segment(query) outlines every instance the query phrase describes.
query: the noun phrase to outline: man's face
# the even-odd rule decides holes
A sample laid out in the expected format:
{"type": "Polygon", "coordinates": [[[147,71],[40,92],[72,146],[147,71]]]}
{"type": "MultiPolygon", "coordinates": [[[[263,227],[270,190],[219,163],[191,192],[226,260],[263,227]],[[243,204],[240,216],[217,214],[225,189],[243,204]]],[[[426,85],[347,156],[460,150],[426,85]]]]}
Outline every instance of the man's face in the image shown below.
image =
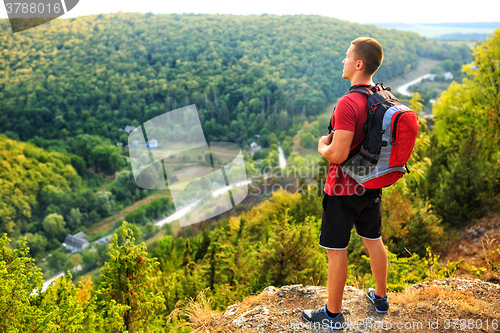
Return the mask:
{"type": "Polygon", "coordinates": [[[347,50],[345,59],[342,62],[344,66],[343,69],[342,78],[347,79],[351,79],[353,75],[355,72],[358,61],[357,62],[354,58],[354,45],[351,45],[348,50],[347,50]]]}

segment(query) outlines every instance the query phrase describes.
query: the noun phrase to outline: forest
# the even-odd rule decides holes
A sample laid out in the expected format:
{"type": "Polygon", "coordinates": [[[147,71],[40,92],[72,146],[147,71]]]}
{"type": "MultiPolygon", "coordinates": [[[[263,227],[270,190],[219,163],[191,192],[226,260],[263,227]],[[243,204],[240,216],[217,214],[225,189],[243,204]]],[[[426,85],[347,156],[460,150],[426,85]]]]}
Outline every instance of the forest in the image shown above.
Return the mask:
{"type": "MultiPolygon", "coordinates": [[[[103,187],[95,173],[112,175],[126,167],[128,133],[123,130],[128,126],[135,127],[156,116],[185,105],[196,104],[207,141],[233,141],[245,149],[258,135],[260,145],[268,149],[260,153],[260,167],[277,166],[277,145],[280,140],[287,157],[291,152],[292,139],[306,119],[313,119],[343,94],[348,84],[339,79],[346,46],[358,35],[371,35],[381,41],[386,48],[384,65],[376,76],[379,81],[402,75],[417,66],[419,57],[424,56],[440,59],[452,58],[460,64],[467,56],[463,51],[425,39],[414,33],[396,32],[319,16],[304,16],[158,15],[131,13],[120,13],[111,15],[96,15],[65,20],[58,19],[31,30],[14,34],[9,33],[9,20],[1,20],[0,42],[4,55],[0,61],[0,131],[12,140],[28,141],[36,146],[55,153],[66,154],[65,161],[73,167],[82,179],[73,184],[71,189],[54,184],[59,194],[41,195],[50,192],[43,182],[16,197],[17,207],[8,205],[9,214],[0,214],[7,221],[1,224],[0,231],[15,237],[40,231],[43,218],[52,213],[62,215],[65,221],[75,220],[70,214],[83,216],[66,225],[67,232],[77,232],[116,210],[113,202],[142,199],[148,192],[123,183],[131,181],[131,173],[122,174],[111,188],[96,194],[106,209],[96,207],[88,189],[103,187]]],[[[307,135],[305,146],[314,144],[313,136],[307,135]]],[[[22,182],[24,171],[19,171],[18,182],[22,182]]],[[[8,144],[15,151],[16,141],[8,144]]],[[[32,169],[40,168],[32,163],[32,169]]]]}
{"type": "MultiPolygon", "coordinates": [[[[95,245],[94,250],[72,255],[60,249],[66,235],[85,231],[121,210],[155,194],[137,187],[128,163],[126,126],[137,126],[161,113],[195,103],[208,141],[234,141],[244,148],[259,136],[259,143],[271,151],[262,154],[264,164],[276,166],[278,140],[283,144],[292,165],[304,163],[304,157],[291,150],[294,135],[309,130],[312,134],[302,144],[310,147],[322,132],[319,125],[306,127],[342,95],[348,84],[340,79],[341,63],[350,41],[360,35],[371,35],[383,44],[387,55],[376,81],[401,76],[417,66],[419,56],[443,60],[453,54],[467,61],[468,52],[408,33],[397,32],[318,16],[162,15],[123,13],[56,20],[29,31],[10,35],[7,19],[1,22],[0,99],[0,234],[0,314],[0,331],[11,332],[39,331],[148,332],[168,332],[185,323],[179,331],[189,332],[194,326],[181,310],[187,301],[205,291],[217,311],[271,285],[302,284],[324,285],[326,281],[326,254],[317,247],[321,217],[321,186],[303,186],[294,193],[279,190],[259,204],[217,222],[199,224],[180,229],[169,226],[162,230],[162,237],[143,243],[157,231],[151,222],[174,211],[169,195],[156,197],[116,221],[110,244],[95,245]],[[39,266],[68,271],[56,284],[42,292],[43,273],[39,266]],[[82,270],[69,272],[81,264],[82,270]]],[[[411,173],[383,192],[383,237],[390,256],[389,289],[396,292],[415,282],[466,272],[482,279],[500,278],[500,248],[493,248],[488,260],[477,267],[458,262],[438,265],[439,253],[456,240],[457,231],[490,212],[498,212],[500,168],[499,136],[500,120],[500,28],[489,39],[473,49],[472,62],[462,67],[463,78],[444,91],[433,106],[435,123],[431,131],[422,115],[423,101],[417,92],[410,101],[411,108],[421,115],[419,136],[409,165],[411,173]]],[[[361,241],[354,235],[349,250],[350,284],[370,285],[369,262],[361,241]]],[[[326,175],[318,173],[315,180],[320,185],[326,175]]],[[[251,157],[246,160],[248,169],[255,164],[251,157]]],[[[105,234],[95,234],[91,241],[105,234]]]]}
{"type": "Polygon", "coordinates": [[[39,137],[46,139],[65,139],[83,134],[98,135],[126,145],[127,135],[122,131],[127,125],[136,126],[158,115],[185,105],[196,104],[208,141],[228,141],[247,145],[254,134],[289,131],[304,117],[316,115],[343,94],[348,84],[338,79],[341,72],[341,62],[350,41],[360,35],[371,35],[386,46],[385,63],[375,78],[381,81],[404,74],[417,66],[419,55],[440,58],[449,57],[449,52],[436,41],[427,40],[414,33],[390,31],[319,16],[295,16],[167,15],[146,15],[135,13],[121,13],[112,15],[88,16],[65,20],[58,19],[28,31],[10,35],[8,20],[1,20],[0,45],[4,53],[0,62],[1,109],[0,130],[24,141],[39,137]]]}

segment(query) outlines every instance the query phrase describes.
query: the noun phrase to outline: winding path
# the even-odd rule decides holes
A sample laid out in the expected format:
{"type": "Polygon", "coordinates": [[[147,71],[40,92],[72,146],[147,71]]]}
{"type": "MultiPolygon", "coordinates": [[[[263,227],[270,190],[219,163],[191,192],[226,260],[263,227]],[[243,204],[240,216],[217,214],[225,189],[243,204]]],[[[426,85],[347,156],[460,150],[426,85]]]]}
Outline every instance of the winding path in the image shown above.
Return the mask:
{"type": "Polygon", "coordinates": [[[412,94],[408,89],[409,87],[422,81],[422,80],[427,78],[430,77],[430,74],[426,74],[424,75],[419,77],[413,80],[402,85],[397,88],[397,92],[403,95],[411,97],[413,95],[412,94]]]}

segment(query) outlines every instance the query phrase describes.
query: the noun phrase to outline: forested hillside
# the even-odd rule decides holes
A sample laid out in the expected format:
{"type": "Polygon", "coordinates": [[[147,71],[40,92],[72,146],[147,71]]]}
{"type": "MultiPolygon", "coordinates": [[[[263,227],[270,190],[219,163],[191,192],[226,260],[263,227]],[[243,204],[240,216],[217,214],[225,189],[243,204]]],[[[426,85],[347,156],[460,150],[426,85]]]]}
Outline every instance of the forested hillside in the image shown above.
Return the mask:
{"type": "MultiPolygon", "coordinates": [[[[102,182],[100,177],[87,173],[85,160],[77,155],[45,150],[29,143],[12,140],[0,133],[0,234],[6,233],[17,240],[26,237],[30,246],[30,254],[37,259],[60,247],[67,234],[83,230],[99,220],[112,214],[114,210],[126,206],[146,196],[149,192],[136,187],[131,171],[125,170],[105,189],[98,189],[102,182]]],[[[113,146],[105,144],[95,138],[93,144],[89,141],[93,137],[88,135],[87,146],[87,159],[97,158],[103,154],[108,158],[110,153],[119,159],[125,159],[113,146]]],[[[163,211],[172,210],[170,199],[164,202],[151,213],[145,214],[156,217],[163,211]]],[[[139,224],[146,224],[143,209],[130,215],[130,221],[139,224]]]]}
{"type": "Polygon", "coordinates": [[[371,35],[383,42],[386,57],[378,78],[382,80],[403,74],[417,65],[419,55],[437,57],[451,51],[411,33],[398,32],[317,16],[156,15],[129,13],[121,13],[55,20],[31,30],[14,34],[10,32],[8,20],[0,20],[0,44],[3,54],[0,60],[0,131],[12,140],[2,137],[5,150],[0,158],[6,166],[2,176],[9,185],[16,178],[16,187],[2,190],[4,213],[0,230],[17,239],[26,234],[38,245],[31,248],[32,255],[55,249],[67,234],[82,230],[148,194],[135,186],[131,172],[123,171],[110,187],[94,174],[113,175],[128,165],[125,159],[128,135],[123,129],[128,125],[136,126],[164,112],[193,103],[197,106],[208,141],[234,141],[243,148],[260,134],[259,144],[273,149],[259,152],[254,159],[262,158],[261,166],[275,166],[278,160],[277,143],[279,138],[287,157],[291,151],[292,138],[305,119],[323,112],[326,105],[333,102],[345,91],[349,83],[341,79],[342,61],[351,40],[360,35],[371,35]],[[58,156],[75,175],[53,168],[63,182],[72,183],[71,187],[59,185],[59,181],[51,181],[31,176],[45,165],[45,156],[58,156]],[[51,214],[56,217],[60,225],[57,235],[45,232],[42,223],[51,214]],[[15,140],[28,141],[30,145],[15,140]]]}
{"type": "Polygon", "coordinates": [[[419,56],[440,56],[447,51],[413,33],[387,30],[319,16],[160,15],[129,13],[120,13],[56,20],[33,29],[13,35],[10,31],[8,20],[0,20],[0,48],[4,51],[0,63],[0,130],[25,141],[37,136],[47,139],[62,139],[82,134],[97,134],[127,144],[126,133],[119,131],[129,124],[135,126],[164,112],[194,103],[198,107],[208,141],[228,141],[247,144],[254,134],[291,130],[303,116],[316,115],[345,92],[348,83],[341,79],[342,60],[351,41],[358,36],[370,35],[384,44],[385,56],[384,64],[376,78],[382,81],[405,73],[417,65],[419,56]]]}
{"type": "Polygon", "coordinates": [[[70,156],[54,152],[49,153],[31,144],[23,143],[9,139],[3,135],[0,135],[0,178],[2,182],[2,189],[0,193],[0,232],[13,233],[22,229],[32,217],[34,208],[40,205],[50,205],[60,193],[73,191],[80,187],[81,179],[72,165],[70,156]]]}

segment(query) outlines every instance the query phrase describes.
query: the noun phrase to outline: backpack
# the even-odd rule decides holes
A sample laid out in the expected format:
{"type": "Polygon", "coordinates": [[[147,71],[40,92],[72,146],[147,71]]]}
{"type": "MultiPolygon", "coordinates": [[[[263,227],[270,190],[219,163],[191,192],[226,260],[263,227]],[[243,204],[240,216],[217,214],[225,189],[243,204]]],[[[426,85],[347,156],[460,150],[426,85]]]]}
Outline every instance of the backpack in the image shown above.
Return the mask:
{"type": "MultiPolygon", "coordinates": [[[[359,152],[349,156],[341,165],[341,169],[351,177],[359,184],[368,189],[377,189],[392,185],[405,174],[410,172],[406,165],[411,155],[417,137],[419,126],[418,115],[400,102],[392,93],[390,87],[384,87],[383,83],[378,83],[374,86],[362,85],[353,86],[346,94],[355,92],[367,95],[367,119],[364,125],[366,136],[359,152]]],[[[329,131],[333,130],[330,120],[329,131]]]]}

